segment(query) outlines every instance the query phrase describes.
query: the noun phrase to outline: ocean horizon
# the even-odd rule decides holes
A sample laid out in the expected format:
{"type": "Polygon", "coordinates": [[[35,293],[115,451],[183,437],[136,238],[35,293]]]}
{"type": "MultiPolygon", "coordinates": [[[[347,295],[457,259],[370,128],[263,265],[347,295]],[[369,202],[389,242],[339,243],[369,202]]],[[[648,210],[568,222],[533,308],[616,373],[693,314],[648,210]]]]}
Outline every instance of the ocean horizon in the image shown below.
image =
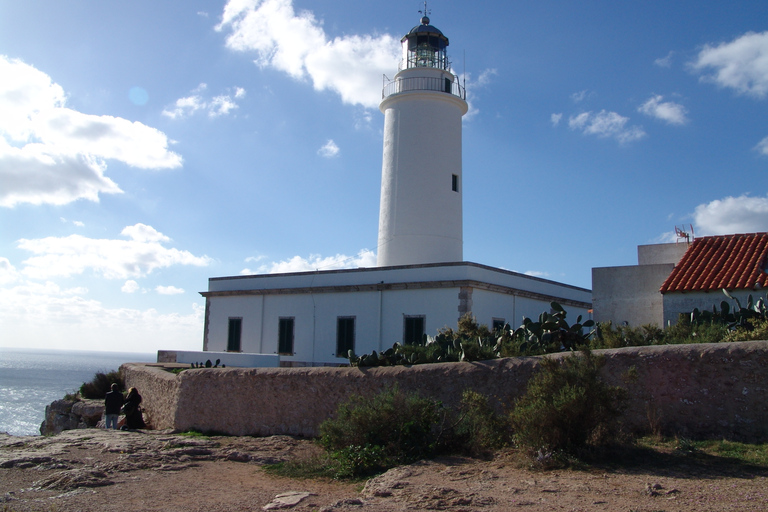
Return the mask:
{"type": "Polygon", "coordinates": [[[63,398],[65,394],[79,390],[81,384],[91,380],[95,373],[117,370],[121,364],[129,362],[156,362],[156,353],[110,352],[0,347],[0,431],[13,435],[40,435],[39,428],[44,418],[46,406],[55,400],[63,398]]]}

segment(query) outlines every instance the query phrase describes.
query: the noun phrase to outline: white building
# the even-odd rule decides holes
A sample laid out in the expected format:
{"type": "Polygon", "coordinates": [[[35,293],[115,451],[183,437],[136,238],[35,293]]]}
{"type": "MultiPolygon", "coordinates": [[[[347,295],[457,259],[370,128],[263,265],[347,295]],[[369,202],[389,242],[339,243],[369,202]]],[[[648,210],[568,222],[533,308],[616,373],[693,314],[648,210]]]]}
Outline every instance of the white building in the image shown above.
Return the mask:
{"type": "Polygon", "coordinates": [[[203,351],[278,355],[282,366],[344,364],[349,349],[358,354],[390,348],[395,342],[413,342],[444,327],[455,327],[462,314],[470,313],[489,327],[506,323],[516,326],[524,316],[535,317],[550,308],[550,301],[559,301],[574,318],[579,314],[588,319],[592,291],[526,275],[463,261],[461,119],[467,110],[464,89],[452,73],[446,51],[449,39],[424,16],[419,24],[402,38],[403,58],[395,78],[384,87],[380,108],[385,117],[377,268],[211,278],[207,290],[203,351]]]}
{"type": "Polygon", "coordinates": [[[756,301],[768,286],[768,232],[700,237],[690,242],[638,246],[638,265],[592,268],[594,321],[599,322],[611,321],[615,324],[626,323],[634,327],[650,324],[662,327],[676,323],[680,315],[690,313],[696,308],[703,310],[721,309],[721,302],[728,302],[731,308],[735,305],[722,293],[725,289],[745,307],[751,294],[756,301]]]}

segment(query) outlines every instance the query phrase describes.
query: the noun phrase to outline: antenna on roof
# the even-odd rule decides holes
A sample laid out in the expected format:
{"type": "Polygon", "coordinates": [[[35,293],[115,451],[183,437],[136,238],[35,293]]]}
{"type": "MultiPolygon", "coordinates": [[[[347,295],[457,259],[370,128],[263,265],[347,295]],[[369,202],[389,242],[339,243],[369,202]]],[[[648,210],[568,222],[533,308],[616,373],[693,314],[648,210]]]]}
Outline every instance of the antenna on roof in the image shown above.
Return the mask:
{"type": "Polygon", "coordinates": [[[690,243],[692,238],[694,238],[694,232],[693,228],[691,224],[689,224],[690,232],[686,231],[685,226],[679,228],[675,225],[675,233],[677,237],[676,243],[682,241],[680,240],[685,239],[686,243],[690,243]]]}
{"type": "Polygon", "coordinates": [[[427,23],[429,23],[428,17],[431,13],[431,9],[430,11],[427,7],[427,1],[425,0],[424,3],[424,7],[423,11],[421,10],[418,11],[419,13],[423,15],[424,18],[427,18],[427,23]]]}

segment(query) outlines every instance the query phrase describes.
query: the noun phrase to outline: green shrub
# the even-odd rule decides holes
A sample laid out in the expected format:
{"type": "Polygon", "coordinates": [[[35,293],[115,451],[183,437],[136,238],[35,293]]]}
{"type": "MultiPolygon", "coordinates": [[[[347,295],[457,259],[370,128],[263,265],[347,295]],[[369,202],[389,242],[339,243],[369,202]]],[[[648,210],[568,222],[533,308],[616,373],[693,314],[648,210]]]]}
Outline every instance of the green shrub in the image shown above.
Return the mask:
{"type": "Polygon", "coordinates": [[[448,439],[444,440],[449,451],[462,453],[472,456],[484,456],[508,444],[511,437],[510,424],[491,407],[488,397],[471,390],[465,390],[462,396],[460,408],[457,412],[458,417],[448,439]]]}
{"type": "Polygon", "coordinates": [[[411,393],[401,391],[397,386],[372,397],[354,396],[337,409],[335,416],[320,425],[320,443],[341,466],[340,473],[349,476],[360,476],[431,456],[436,452],[440,436],[440,428],[445,416],[445,410],[440,402],[411,393]]]}
{"type": "Polygon", "coordinates": [[[546,358],[541,360],[540,369],[529,382],[526,394],[516,401],[511,417],[515,438],[520,445],[533,450],[543,450],[550,453],[563,452],[575,454],[590,446],[601,446],[614,443],[618,438],[618,420],[625,407],[626,392],[623,388],[609,386],[600,379],[599,372],[604,363],[604,357],[594,355],[585,349],[581,354],[573,354],[562,359],[546,358]]]}
{"type": "Polygon", "coordinates": [[[105,398],[107,392],[111,390],[111,383],[117,383],[119,391],[123,391],[125,385],[122,373],[119,371],[111,371],[107,373],[97,372],[90,382],[86,382],[81,385],[79,393],[82,398],[93,399],[101,399],[105,398]]]}

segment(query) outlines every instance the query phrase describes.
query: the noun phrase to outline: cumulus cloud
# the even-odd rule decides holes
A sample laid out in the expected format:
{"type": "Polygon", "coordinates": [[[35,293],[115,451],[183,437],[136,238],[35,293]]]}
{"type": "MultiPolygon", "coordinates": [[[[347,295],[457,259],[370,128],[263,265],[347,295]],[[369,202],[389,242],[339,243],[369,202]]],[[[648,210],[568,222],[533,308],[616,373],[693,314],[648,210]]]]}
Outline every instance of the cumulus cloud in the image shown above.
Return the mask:
{"type": "Polygon", "coordinates": [[[759,142],[755,148],[758,151],[764,155],[768,156],[768,136],[767,136],[759,142]]]}
{"type": "Polygon", "coordinates": [[[173,286],[164,286],[160,285],[155,288],[156,292],[161,295],[176,295],[185,293],[184,289],[173,286]]]}
{"type": "Polygon", "coordinates": [[[381,75],[397,70],[400,48],[399,38],[388,35],[353,35],[331,38],[324,31],[321,23],[308,11],[295,12],[292,0],[230,0],[224,7],[221,21],[215,30],[227,31],[226,46],[235,51],[256,53],[255,63],[262,67],[272,67],[300,80],[309,80],[317,91],[330,90],[340,95],[343,102],[368,107],[376,107],[380,101],[381,75]]]}
{"type": "Polygon", "coordinates": [[[595,135],[602,138],[613,138],[623,144],[638,140],[646,135],[641,126],[627,126],[629,119],[614,112],[608,112],[603,110],[598,113],[584,112],[575,116],[569,117],[569,127],[573,130],[581,131],[584,135],[595,135]]]}
{"type": "Polygon", "coordinates": [[[649,99],[638,108],[639,112],[666,122],[669,124],[682,125],[688,122],[686,108],[682,105],[670,101],[664,102],[662,95],[655,95],[649,99]]]}
{"type": "Polygon", "coordinates": [[[148,169],[174,168],[181,166],[182,158],[168,149],[169,141],[164,133],[143,124],[112,116],[84,114],[66,107],[66,96],[62,88],[43,72],[19,60],[0,55],[0,124],[0,201],[0,206],[11,207],[21,203],[63,205],[79,199],[98,201],[100,194],[113,194],[122,192],[117,184],[105,176],[106,160],[117,160],[133,167],[148,169]]]}
{"type": "Polygon", "coordinates": [[[150,226],[137,224],[126,228],[120,233],[130,240],[108,239],[93,239],[78,235],[72,235],[65,237],[50,237],[39,239],[22,239],[18,241],[18,247],[35,255],[22,262],[21,273],[26,277],[36,279],[45,279],[56,276],[69,276],[82,274],[89,268],[96,274],[108,279],[124,279],[144,277],[157,269],[178,265],[207,266],[211,260],[206,256],[195,256],[189,252],[163,246],[170,239],[150,226]]]}
{"type": "MultiPolygon", "coordinates": [[[[295,256],[287,260],[263,264],[254,270],[246,268],[239,273],[242,275],[282,273],[325,270],[371,267],[376,266],[376,256],[374,252],[367,249],[363,249],[355,256],[349,256],[338,254],[334,256],[322,257],[321,255],[313,254],[306,258],[299,256],[295,256]]],[[[259,261],[264,258],[260,257],[252,261],[259,261]]]]}
{"type": "Polygon", "coordinates": [[[154,352],[159,348],[168,349],[200,350],[199,341],[203,326],[204,306],[192,303],[189,313],[162,313],[154,309],[110,308],[98,301],[87,298],[88,290],[81,288],[63,288],[49,281],[42,283],[31,281],[23,281],[14,286],[0,287],[0,330],[6,339],[13,340],[18,346],[51,348],[51,340],[56,340],[56,347],[83,350],[99,350],[116,349],[139,352],[154,352]]]}
{"type": "Polygon", "coordinates": [[[729,42],[725,42],[715,46],[711,45],[705,45],[691,65],[693,70],[703,73],[701,80],[712,82],[721,87],[731,88],[740,93],[762,99],[768,95],[768,31],[759,33],[749,32],[729,42]]]}
{"type": "Polygon", "coordinates": [[[208,99],[204,98],[204,94],[207,89],[207,84],[201,83],[197,88],[192,91],[190,96],[183,97],[179,99],[171,106],[164,109],[161,114],[172,119],[177,119],[190,116],[199,111],[206,112],[209,117],[216,117],[228,114],[240,107],[236,101],[245,97],[246,93],[245,89],[240,87],[236,87],[225,94],[221,94],[208,99]]]}
{"type": "Polygon", "coordinates": [[[768,197],[753,197],[746,195],[736,197],[728,197],[697,206],[693,214],[697,234],[706,235],[717,235],[768,231],[768,197]]]}
{"type": "Polygon", "coordinates": [[[140,289],[139,285],[138,284],[135,280],[127,280],[121,288],[121,291],[125,293],[130,293],[128,294],[134,293],[140,289]]]}
{"type": "Polygon", "coordinates": [[[562,118],[563,114],[561,113],[554,113],[550,115],[550,120],[553,126],[557,127],[559,124],[562,118]]]}
{"type": "Polygon", "coordinates": [[[326,158],[330,158],[334,157],[338,155],[340,151],[340,149],[332,139],[329,139],[318,151],[319,155],[326,158]]]}

